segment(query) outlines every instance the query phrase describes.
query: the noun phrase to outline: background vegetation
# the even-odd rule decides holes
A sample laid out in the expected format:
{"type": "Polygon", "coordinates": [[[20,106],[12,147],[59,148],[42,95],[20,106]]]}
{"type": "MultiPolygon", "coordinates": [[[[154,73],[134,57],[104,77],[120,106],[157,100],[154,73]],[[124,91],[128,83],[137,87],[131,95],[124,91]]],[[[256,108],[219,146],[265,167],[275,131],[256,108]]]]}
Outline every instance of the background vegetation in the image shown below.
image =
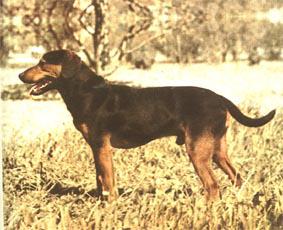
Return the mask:
{"type": "Polygon", "coordinates": [[[0,33],[1,47],[1,62],[5,63],[10,53],[24,51],[31,46],[40,46],[47,50],[67,48],[80,52],[89,64],[98,72],[112,72],[120,62],[130,62],[134,64],[143,60],[148,68],[162,55],[164,61],[183,63],[204,62],[217,62],[234,61],[246,59],[255,51],[260,54],[262,58],[272,60],[280,59],[283,42],[282,34],[283,26],[279,21],[283,14],[282,1],[217,0],[213,1],[201,0],[182,1],[176,0],[157,1],[147,0],[138,1],[132,0],[75,0],[68,1],[44,0],[34,0],[24,7],[21,1],[8,0],[2,3],[3,22],[4,30],[0,33]]]}

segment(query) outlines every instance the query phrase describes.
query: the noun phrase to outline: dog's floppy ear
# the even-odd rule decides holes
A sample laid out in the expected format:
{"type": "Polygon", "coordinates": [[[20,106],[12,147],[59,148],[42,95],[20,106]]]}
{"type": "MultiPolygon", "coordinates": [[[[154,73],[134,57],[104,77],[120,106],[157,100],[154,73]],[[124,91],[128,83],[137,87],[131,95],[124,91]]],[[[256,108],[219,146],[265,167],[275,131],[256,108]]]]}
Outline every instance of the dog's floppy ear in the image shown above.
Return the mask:
{"type": "Polygon", "coordinates": [[[62,68],[61,75],[65,78],[71,78],[75,76],[75,75],[79,73],[82,63],[81,58],[73,52],[71,51],[67,51],[66,54],[62,63],[62,68]]]}

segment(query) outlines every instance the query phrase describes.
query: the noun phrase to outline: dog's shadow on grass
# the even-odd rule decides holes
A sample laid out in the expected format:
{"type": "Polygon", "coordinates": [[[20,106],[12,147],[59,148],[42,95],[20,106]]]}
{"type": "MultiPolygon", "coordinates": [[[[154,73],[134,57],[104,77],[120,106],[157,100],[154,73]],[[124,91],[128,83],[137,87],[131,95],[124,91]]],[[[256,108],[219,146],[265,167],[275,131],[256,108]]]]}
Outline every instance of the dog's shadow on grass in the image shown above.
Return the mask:
{"type": "MultiPolygon", "coordinates": [[[[61,196],[68,195],[86,195],[92,197],[98,198],[99,197],[99,193],[97,188],[87,191],[79,186],[70,186],[72,187],[64,186],[58,182],[54,183],[56,184],[50,184],[47,188],[49,194],[61,197],[61,196]]],[[[125,188],[118,188],[118,192],[119,196],[127,197],[131,195],[133,192],[137,192],[139,195],[143,195],[147,194],[154,195],[156,194],[156,189],[154,188],[147,190],[141,188],[135,191],[130,191],[125,188]]],[[[181,194],[186,194],[184,195],[191,196],[193,191],[189,188],[183,191],[179,190],[177,191],[173,191],[174,193],[174,198],[178,198],[181,194]]],[[[171,191],[173,190],[169,189],[164,192],[166,193],[173,192],[171,191]]]]}
{"type": "Polygon", "coordinates": [[[48,189],[48,193],[54,195],[61,197],[62,196],[70,194],[78,195],[82,195],[84,192],[84,190],[79,186],[73,186],[67,187],[69,186],[63,186],[61,183],[57,182],[54,184],[49,184],[46,188],[47,191],[48,189]]]}
{"type": "MultiPolygon", "coordinates": [[[[87,195],[93,197],[99,197],[99,193],[97,188],[87,191],[79,186],[73,186],[67,187],[69,186],[63,186],[61,183],[57,182],[54,184],[50,184],[45,188],[47,189],[49,194],[58,196],[60,197],[66,195],[87,195]]],[[[132,192],[125,192],[127,191],[123,188],[119,188],[118,191],[119,196],[122,195],[128,195],[132,192]]]]}

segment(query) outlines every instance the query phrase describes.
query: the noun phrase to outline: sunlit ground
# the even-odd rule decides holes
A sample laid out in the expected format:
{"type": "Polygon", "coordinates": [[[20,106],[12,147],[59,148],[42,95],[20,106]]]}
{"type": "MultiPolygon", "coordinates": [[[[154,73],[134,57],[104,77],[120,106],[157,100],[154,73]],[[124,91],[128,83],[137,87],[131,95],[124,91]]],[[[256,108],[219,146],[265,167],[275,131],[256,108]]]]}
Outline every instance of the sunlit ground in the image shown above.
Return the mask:
{"type": "Polygon", "coordinates": [[[257,18],[260,19],[265,19],[272,23],[276,24],[277,23],[283,23],[283,8],[273,8],[268,11],[266,12],[261,12],[257,13],[257,18]]]}

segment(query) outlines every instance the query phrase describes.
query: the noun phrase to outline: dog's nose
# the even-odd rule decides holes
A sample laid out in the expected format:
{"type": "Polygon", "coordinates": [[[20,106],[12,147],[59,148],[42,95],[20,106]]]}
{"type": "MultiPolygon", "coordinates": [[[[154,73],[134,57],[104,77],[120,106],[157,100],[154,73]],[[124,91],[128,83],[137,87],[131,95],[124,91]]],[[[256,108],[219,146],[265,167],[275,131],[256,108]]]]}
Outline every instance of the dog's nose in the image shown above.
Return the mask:
{"type": "Polygon", "coordinates": [[[20,80],[23,81],[24,73],[20,73],[19,76],[20,80]]]}

